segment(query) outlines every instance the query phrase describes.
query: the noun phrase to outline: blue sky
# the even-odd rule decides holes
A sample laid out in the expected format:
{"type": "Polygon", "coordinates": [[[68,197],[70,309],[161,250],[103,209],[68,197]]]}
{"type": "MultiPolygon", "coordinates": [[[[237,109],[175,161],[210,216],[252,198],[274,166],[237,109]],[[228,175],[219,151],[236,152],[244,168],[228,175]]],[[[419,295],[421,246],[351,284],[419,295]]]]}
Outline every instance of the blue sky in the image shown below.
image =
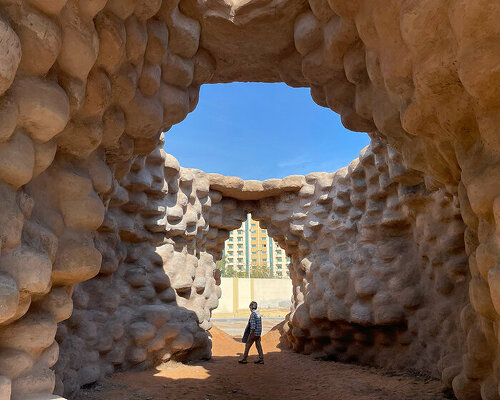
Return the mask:
{"type": "Polygon", "coordinates": [[[367,134],[348,131],[342,126],[339,116],[330,110],[319,106],[311,99],[308,88],[292,88],[282,84],[242,83],[226,84],[202,85],[200,95],[200,100],[196,109],[181,123],[173,127],[165,135],[165,151],[176,157],[182,166],[201,169],[206,172],[215,172],[227,175],[238,176],[244,179],[256,179],[281,178],[289,175],[298,174],[304,175],[310,172],[321,171],[333,172],[344,166],[348,165],[369,142],[367,134]]]}

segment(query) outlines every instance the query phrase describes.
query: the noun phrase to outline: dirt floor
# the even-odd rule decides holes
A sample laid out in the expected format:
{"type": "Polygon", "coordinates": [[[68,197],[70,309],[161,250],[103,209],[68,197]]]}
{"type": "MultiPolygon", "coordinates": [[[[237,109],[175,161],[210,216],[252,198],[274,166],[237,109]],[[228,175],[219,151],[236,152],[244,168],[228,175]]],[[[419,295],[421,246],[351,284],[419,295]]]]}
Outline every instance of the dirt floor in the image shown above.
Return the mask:
{"type": "Polygon", "coordinates": [[[312,357],[298,354],[278,348],[280,334],[278,329],[274,329],[263,336],[262,343],[265,353],[265,365],[256,365],[252,363],[256,353],[252,348],[249,365],[239,365],[237,361],[243,350],[243,343],[215,327],[211,331],[213,339],[213,358],[209,361],[200,362],[194,365],[168,364],[151,371],[119,373],[114,375],[104,382],[80,393],[75,400],[157,400],[161,399],[202,400],[307,400],[414,400],[437,400],[450,399],[439,382],[391,374],[384,371],[329,361],[316,360],[312,357]]]}

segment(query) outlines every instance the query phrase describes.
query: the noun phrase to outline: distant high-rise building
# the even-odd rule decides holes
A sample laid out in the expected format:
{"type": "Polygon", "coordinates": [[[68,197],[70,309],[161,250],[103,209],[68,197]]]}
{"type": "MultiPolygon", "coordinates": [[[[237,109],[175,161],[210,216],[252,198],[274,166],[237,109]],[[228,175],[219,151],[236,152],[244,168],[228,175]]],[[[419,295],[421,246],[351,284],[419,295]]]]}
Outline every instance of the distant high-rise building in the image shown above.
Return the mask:
{"type": "Polygon", "coordinates": [[[249,273],[252,266],[263,266],[268,268],[274,276],[282,278],[289,278],[289,274],[288,265],[290,261],[285,252],[272,238],[267,235],[267,230],[261,228],[258,221],[252,219],[250,214],[247,214],[247,218],[239,229],[231,231],[229,237],[225,243],[224,254],[226,267],[231,267],[236,271],[249,273]]]}

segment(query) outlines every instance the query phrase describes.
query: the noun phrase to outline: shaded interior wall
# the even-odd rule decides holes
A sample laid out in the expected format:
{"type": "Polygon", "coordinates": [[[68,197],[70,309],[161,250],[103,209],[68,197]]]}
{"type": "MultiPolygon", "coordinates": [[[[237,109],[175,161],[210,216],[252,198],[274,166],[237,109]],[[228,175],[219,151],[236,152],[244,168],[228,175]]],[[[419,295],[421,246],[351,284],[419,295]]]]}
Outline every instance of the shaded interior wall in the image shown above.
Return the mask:
{"type": "Polygon", "coordinates": [[[426,185],[422,175],[404,168],[398,155],[380,140],[374,139],[349,166],[331,174],[321,173],[307,175],[305,184],[296,196],[287,194],[255,203],[253,214],[286,251],[291,258],[290,270],[294,288],[292,310],[288,317],[285,332],[293,349],[308,354],[313,353],[344,361],[358,362],[387,368],[416,370],[444,380],[449,385],[462,366],[462,355],[465,350],[465,333],[460,322],[462,307],[470,307],[467,292],[470,279],[464,242],[464,225],[461,219],[456,193],[426,185]]]}
{"type": "Polygon", "coordinates": [[[207,175],[200,171],[181,168],[173,157],[164,153],[161,141],[156,151],[147,156],[136,156],[130,163],[130,172],[113,182],[115,186],[104,221],[98,230],[96,246],[103,255],[103,261],[98,275],[89,281],[76,285],[73,295],[74,309],[69,319],[59,326],[56,338],[60,345],[60,356],[55,369],[59,380],[56,392],[69,396],[83,385],[92,383],[115,371],[130,369],[143,369],[171,359],[183,361],[211,358],[211,340],[206,331],[211,327],[210,316],[220,297],[220,275],[216,271],[212,250],[218,251],[220,245],[228,236],[227,232],[236,227],[246,218],[244,212],[230,213],[235,200],[223,200],[219,192],[210,191],[207,175]],[[210,224],[211,219],[217,227],[225,226],[224,231],[210,224]]]}

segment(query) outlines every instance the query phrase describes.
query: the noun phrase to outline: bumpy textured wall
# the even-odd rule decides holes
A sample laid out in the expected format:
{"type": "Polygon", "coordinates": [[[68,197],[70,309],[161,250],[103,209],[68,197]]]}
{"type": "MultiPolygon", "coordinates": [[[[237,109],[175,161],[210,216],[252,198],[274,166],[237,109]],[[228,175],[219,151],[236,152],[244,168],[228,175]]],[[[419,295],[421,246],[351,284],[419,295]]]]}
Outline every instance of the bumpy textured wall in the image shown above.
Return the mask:
{"type": "Polygon", "coordinates": [[[454,393],[461,399],[498,399],[499,368],[497,323],[500,311],[500,280],[498,235],[500,182],[500,149],[497,130],[500,104],[498,61],[498,48],[500,6],[495,1],[363,0],[340,0],[274,1],[258,6],[254,3],[215,0],[204,2],[188,0],[180,8],[197,18],[201,14],[202,44],[213,54],[217,67],[211,82],[239,79],[238,70],[254,79],[266,81],[282,80],[292,85],[311,87],[311,94],[316,102],[341,114],[344,125],[351,130],[378,132],[401,156],[405,166],[427,173],[428,183],[458,194],[461,216],[466,225],[465,240],[471,278],[468,291],[472,303],[462,309],[461,327],[467,334],[462,370],[453,378],[454,393]],[[238,46],[216,39],[234,37],[238,46]],[[255,41],[243,40],[248,31],[254,33],[255,41]],[[290,25],[285,21],[293,21],[293,39],[289,39],[290,25]],[[265,30],[266,23],[272,23],[280,29],[265,30]],[[235,62],[227,54],[236,54],[241,63],[235,62]]]}
{"type": "MultiPolygon", "coordinates": [[[[308,201],[293,198],[301,179],[259,182],[205,176],[213,190],[214,216],[197,215],[205,196],[193,194],[193,204],[179,196],[179,204],[154,185],[126,183],[139,172],[150,173],[161,164],[156,149],[160,132],[179,122],[196,106],[200,84],[236,81],[286,82],[293,86],[309,86],[315,102],[341,114],[345,127],[366,132],[391,146],[388,158],[400,157],[403,165],[424,174],[425,190],[416,194],[422,204],[410,207],[399,188],[416,183],[394,180],[399,196],[387,193],[387,210],[397,209],[405,223],[400,237],[389,235],[390,210],[377,215],[368,189],[377,191],[374,181],[366,183],[365,208],[351,199],[357,183],[355,168],[340,180],[353,205],[346,214],[336,210],[337,228],[319,211],[320,196],[308,212],[320,212],[306,229],[277,227],[276,235],[290,236],[286,249],[300,248],[299,236],[335,229],[324,241],[346,236],[364,250],[376,242],[375,262],[384,261],[384,247],[403,243],[411,254],[424,257],[417,277],[408,278],[407,286],[434,294],[439,305],[455,297],[448,321],[460,310],[460,334],[456,332],[456,345],[444,344],[445,326],[432,335],[413,323],[415,316],[425,321],[425,305],[408,310],[402,303],[403,292],[375,274],[377,289],[369,296],[357,281],[365,266],[354,250],[338,245],[338,258],[329,254],[325,261],[343,269],[353,258],[348,290],[340,302],[352,314],[358,308],[375,312],[380,294],[389,290],[403,309],[409,337],[418,337],[423,346],[436,342],[445,353],[455,345],[454,357],[440,354],[439,368],[459,399],[498,399],[499,365],[497,324],[500,313],[500,278],[498,237],[500,181],[500,147],[497,130],[500,103],[498,63],[499,5],[494,0],[348,0],[273,0],[268,2],[221,0],[0,0],[0,375],[0,394],[5,399],[51,398],[56,380],[51,368],[57,360],[56,324],[70,317],[74,294],[75,316],[57,335],[62,348],[71,351],[70,337],[94,348],[83,364],[68,367],[69,392],[82,382],[112,369],[103,343],[101,354],[93,344],[92,329],[101,327],[103,319],[92,299],[86,305],[85,294],[91,286],[119,285],[121,295],[131,286],[132,315],[120,322],[124,332],[115,342],[127,348],[124,367],[144,357],[147,346],[134,340],[132,324],[149,323],[141,308],[161,301],[153,269],[178,258],[208,276],[228,230],[238,226],[243,212],[265,207],[267,196],[281,196],[284,203],[273,210],[305,207],[308,201]],[[453,237],[461,235],[457,208],[465,225],[464,244],[471,278],[467,286],[464,257],[453,237]],[[155,210],[149,199],[165,196],[166,211],[155,210]],[[194,241],[193,232],[210,221],[208,231],[194,241]],[[78,315],[93,315],[80,331],[78,315]],[[75,289],[73,285],[100,274],[96,280],[75,289]],[[374,220],[382,226],[366,230],[374,220]],[[165,234],[158,227],[165,217],[165,234]],[[365,212],[355,225],[358,210],[365,212]]],[[[316,289],[306,291],[291,320],[293,344],[305,351],[346,342],[345,355],[373,338],[377,350],[403,345],[379,346],[379,331],[403,335],[405,327],[386,329],[371,324],[364,340],[342,331],[334,339],[321,332],[329,330],[316,289]],[[313,335],[306,328],[322,325],[313,335]]],[[[195,312],[197,323],[182,325],[194,333],[209,326],[208,315],[218,291],[208,279],[204,280],[208,298],[197,304],[184,286],[171,287],[186,315],[195,312]]],[[[313,272],[326,251],[315,247],[317,254],[294,258],[292,269],[298,287],[320,285],[321,280],[302,277],[298,264],[307,259],[313,272]]],[[[200,172],[193,172],[192,191],[206,191],[200,172]]],[[[174,283],[192,275],[192,267],[189,272],[167,270],[174,283]]],[[[180,348],[202,354],[209,344],[194,343],[180,348]]],[[[409,272],[408,264],[389,260],[390,268],[409,272]]],[[[153,322],[155,339],[164,325],[161,318],[153,322]]],[[[418,348],[414,340],[400,354],[412,354],[418,348]]],[[[152,362],[164,350],[153,350],[144,361],[152,362]]],[[[313,189],[306,176],[302,195],[313,189]]],[[[332,203],[342,209],[347,194],[332,203]]],[[[383,364],[383,351],[370,362],[383,364]]],[[[179,188],[188,188],[179,172],[179,188]]],[[[123,298],[109,302],[118,306],[127,302],[123,298]]],[[[280,218],[297,217],[285,210],[280,218]]],[[[433,362],[427,347],[422,356],[433,362]]],[[[262,214],[271,226],[277,222],[262,214]]],[[[61,365],[68,361],[62,352],[61,365]]]]}
{"type": "Polygon", "coordinates": [[[211,342],[206,332],[211,326],[210,317],[220,298],[219,273],[215,268],[214,256],[230,231],[241,224],[245,217],[244,211],[236,210],[234,199],[223,200],[219,192],[210,191],[208,178],[202,171],[181,168],[173,157],[164,153],[162,141],[159,146],[151,155],[134,157],[129,172],[114,182],[115,187],[104,222],[97,231],[96,246],[104,257],[98,275],[92,280],[76,285],[73,295],[74,309],[70,319],[59,327],[56,338],[60,345],[60,356],[55,370],[59,379],[57,391],[69,396],[83,385],[91,383],[116,370],[145,368],[172,359],[182,361],[210,358],[211,342]]]}
{"type": "Polygon", "coordinates": [[[461,219],[456,194],[425,185],[422,175],[405,169],[396,153],[376,138],[350,165],[334,173],[314,173],[306,176],[304,184],[296,196],[288,194],[260,201],[253,213],[287,251],[291,258],[290,270],[294,288],[292,309],[285,330],[293,348],[300,352],[323,354],[342,361],[351,361],[397,369],[413,369],[442,378],[448,385],[461,368],[465,334],[460,325],[460,310],[469,303],[467,289],[470,278],[464,244],[464,225],[461,219]]]}
{"type": "MultiPolygon", "coordinates": [[[[92,278],[101,266],[101,255],[94,245],[93,237],[104,216],[104,207],[95,190],[91,179],[85,173],[86,169],[83,163],[69,161],[58,157],[43,174],[16,192],[12,185],[1,184],[2,211],[0,228],[2,239],[2,247],[0,260],[1,280],[0,374],[2,374],[0,391],[2,398],[10,398],[11,390],[14,398],[29,398],[27,393],[38,392],[51,393],[54,387],[54,373],[50,369],[58,359],[58,345],[54,339],[58,322],[71,316],[73,283],[92,278]]],[[[22,147],[14,159],[24,163],[26,147],[22,147]]],[[[14,168],[13,173],[19,173],[20,169],[14,168]]],[[[30,139],[24,136],[29,144],[30,139]]]]}
{"type": "MultiPolygon", "coordinates": [[[[68,325],[61,326],[58,337],[63,349],[70,351],[60,357],[60,365],[66,366],[75,345],[93,349],[64,369],[70,392],[74,382],[86,381],[110,369],[98,352],[106,353],[110,337],[129,351],[126,360],[143,359],[144,345],[127,346],[134,322],[138,331],[149,312],[141,308],[154,293],[153,284],[144,285],[141,294],[126,299],[138,308],[109,334],[102,334],[103,318],[123,302],[132,271],[121,282],[117,275],[110,278],[116,286],[107,287],[102,281],[123,263],[143,263],[150,269],[162,264],[162,257],[154,255],[154,234],[139,236],[140,220],[134,220],[133,209],[154,195],[164,185],[161,167],[156,168],[156,187],[146,194],[148,181],[133,185],[122,181],[129,169],[140,170],[145,156],[155,149],[161,131],[182,120],[196,106],[199,85],[211,76],[212,60],[199,46],[199,24],[180,13],[175,2],[147,1],[0,1],[0,197],[2,212],[0,224],[1,247],[0,258],[1,283],[0,297],[0,391],[2,399],[50,398],[55,385],[54,372],[50,369],[58,359],[59,345],[54,340],[57,323],[72,315],[73,285],[101,273],[89,287],[78,287],[74,293],[75,313],[68,325]],[[105,292],[99,303],[86,292],[91,288],[105,292]],[[125,215],[115,225],[113,215],[124,208],[125,215]],[[127,326],[126,338],[120,341],[121,326],[127,326]],[[67,336],[66,331],[77,330],[80,334],[67,336]],[[143,249],[151,258],[141,257],[143,249]],[[116,293],[102,290],[116,288],[116,293]]],[[[175,341],[179,333],[172,328],[169,334],[175,350],[198,347],[207,353],[206,334],[196,336],[199,329],[196,322],[185,322],[178,330],[189,329],[192,334],[191,343],[187,334],[175,341]]],[[[207,302],[215,306],[213,282],[208,279],[200,287],[207,287],[207,302]]],[[[151,317],[158,328],[164,327],[163,316],[151,317]]],[[[149,159],[148,173],[159,160],[157,155],[149,159]]],[[[155,287],[168,289],[169,282],[158,282],[155,287]]],[[[118,364],[120,350],[116,346],[114,362],[118,364]]],[[[182,316],[171,317],[180,321],[188,318],[178,309],[182,316]]],[[[143,209],[144,218],[155,218],[143,209]]],[[[205,274],[211,274],[210,263],[205,274]]]]}
{"type": "Polygon", "coordinates": [[[460,326],[461,310],[469,304],[467,288],[470,279],[465,252],[464,226],[459,213],[457,193],[433,186],[422,174],[404,167],[398,153],[375,137],[371,143],[351,165],[335,173],[317,173],[258,182],[181,168],[175,159],[162,151],[163,141],[151,155],[135,157],[124,176],[114,181],[115,193],[111,198],[104,222],[98,230],[96,245],[104,258],[97,278],[76,286],[73,294],[74,310],[70,319],[59,327],[57,338],[62,351],[55,369],[59,379],[57,391],[69,396],[83,385],[91,383],[116,370],[146,368],[168,359],[186,360],[210,357],[210,342],[205,330],[210,328],[210,311],[216,307],[220,292],[215,260],[221,257],[221,251],[230,231],[239,227],[250,210],[293,259],[290,268],[294,286],[293,308],[285,328],[289,342],[296,351],[327,355],[337,359],[387,367],[417,370],[441,378],[448,384],[463,369],[462,358],[466,333],[460,326]]]}
{"type": "Polygon", "coordinates": [[[379,138],[373,137],[370,145],[348,166],[334,173],[315,173],[278,180],[259,182],[210,175],[211,186],[219,189],[224,196],[232,196],[238,199],[238,208],[248,210],[286,251],[291,258],[290,270],[294,288],[292,309],[285,326],[288,342],[294,350],[309,354],[324,355],[335,359],[397,369],[415,370],[441,379],[451,387],[453,379],[469,367],[465,355],[469,345],[468,334],[482,342],[487,340],[476,329],[471,332],[471,324],[478,323],[470,304],[468,289],[471,279],[467,255],[475,245],[464,234],[466,227],[461,217],[457,189],[440,187],[422,173],[403,167],[401,156],[379,138]]]}
{"type": "Polygon", "coordinates": [[[340,113],[345,126],[354,130],[378,130],[403,158],[405,165],[424,172],[452,192],[457,190],[462,218],[466,225],[465,240],[471,276],[469,291],[471,304],[464,307],[461,314],[461,327],[467,334],[462,366],[446,373],[455,376],[452,381],[454,392],[459,399],[498,399],[498,342],[497,323],[500,310],[498,260],[500,253],[497,242],[499,178],[499,152],[497,127],[499,101],[496,40],[500,32],[496,21],[500,13],[500,7],[494,1],[376,1],[310,0],[310,9],[297,18],[294,31],[296,48],[302,57],[302,73],[312,85],[312,95],[317,102],[340,113]]]}

